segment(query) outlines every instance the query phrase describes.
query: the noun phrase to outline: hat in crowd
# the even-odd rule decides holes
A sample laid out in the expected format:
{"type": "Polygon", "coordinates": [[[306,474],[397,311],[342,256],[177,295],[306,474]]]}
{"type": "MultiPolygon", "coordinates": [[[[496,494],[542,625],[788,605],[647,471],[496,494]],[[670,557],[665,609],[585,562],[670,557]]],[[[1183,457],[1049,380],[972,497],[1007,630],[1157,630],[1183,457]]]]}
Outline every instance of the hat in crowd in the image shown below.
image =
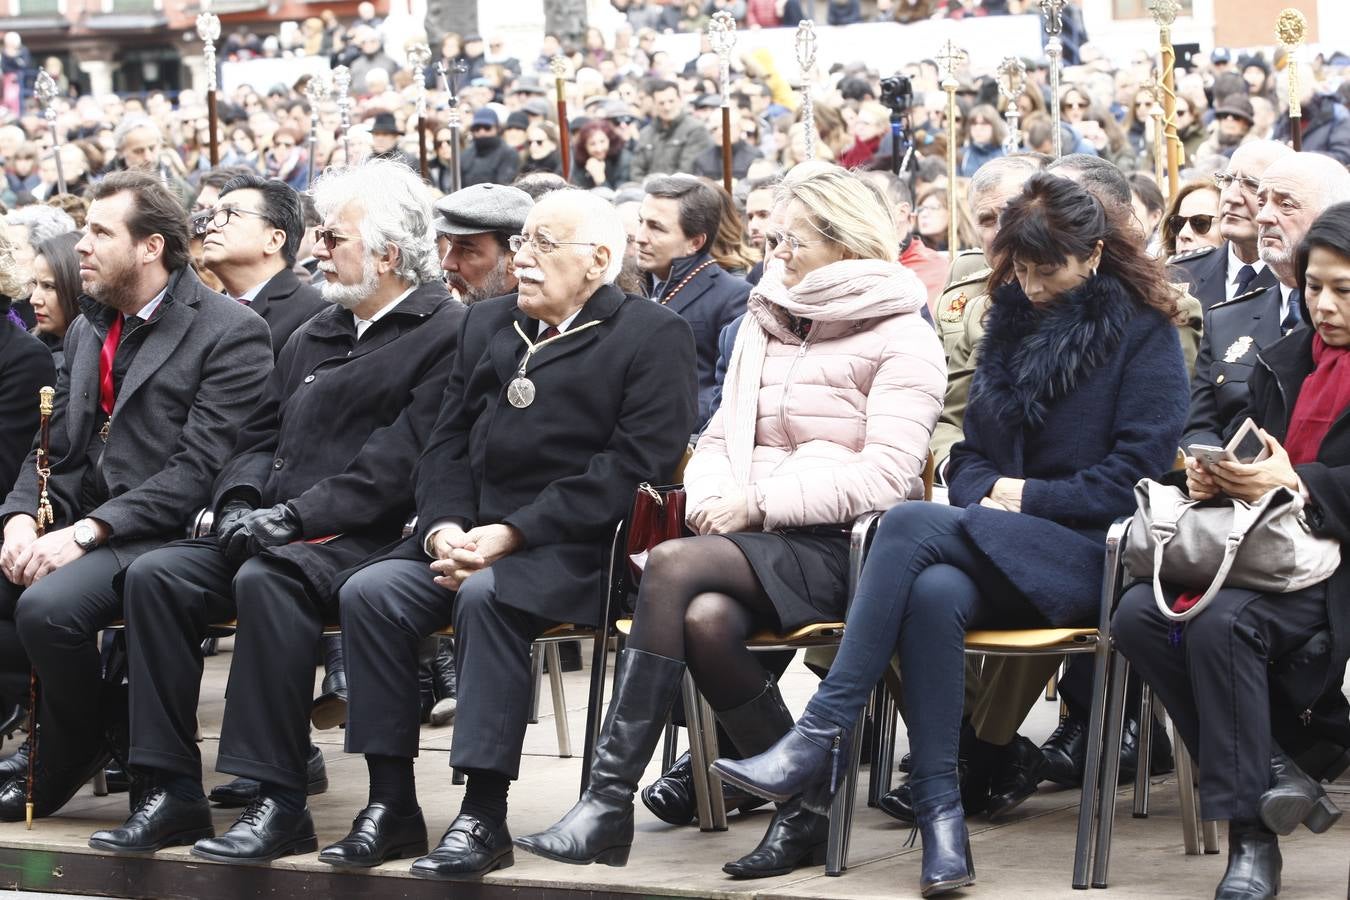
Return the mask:
{"type": "Polygon", "coordinates": [[[522,108],[527,114],[535,116],[548,117],[550,113],[550,105],[545,99],[532,99],[524,104],[522,108]]]}
{"type": "Polygon", "coordinates": [[[504,130],[525,130],[529,128],[530,122],[528,114],[521,111],[516,111],[509,114],[504,125],[504,130]]]}
{"type": "Polygon", "coordinates": [[[1220,118],[1227,114],[1243,119],[1250,125],[1254,124],[1254,108],[1248,96],[1240,93],[1234,93],[1220,99],[1214,111],[1215,118],[1220,118]]]}
{"type": "Polygon", "coordinates": [[[612,100],[605,105],[601,111],[602,118],[613,120],[617,120],[627,118],[632,119],[636,119],[636,113],[627,103],[617,100],[612,100]]]}
{"type": "Polygon", "coordinates": [[[471,123],[471,127],[489,126],[495,129],[501,127],[501,121],[495,112],[491,109],[484,107],[475,110],[471,123]]]}
{"type": "Polygon", "coordinates": [[[721,97],[716,94],[706,94],[698,97],[695,101],[694,105],[696,109],[713,109],[721,107],[721,97]]]}
{"type": "Polygon", "coordinates": [[[531,197],[519,188],[491,183],[483,183],[463,188],[440,198],[434,206],[438,215],[435,226],[438,235],[465,235],[496,232],[508,235],[518,234],[523,230],[526,218],[533,205],[531,197]]]}
{"type": "Polygon", "coordinates": [[[546,88],[542,85],[538,77],[534,75],[524,75],[519,78],[509,92],[518,94],[545,95],[547,92],[546,88]]]}
{"type": "Polygon", "coordinates": [[[1244,55],[1238,58],[1238,68],[1244,71],[1248,68],[1253,67],[1257,67],[1269,75],[1271,71],[1271,64],[1260,54],[1244,55]]]}
{"type": "Polygon", "coordinates": [[[382,112],[376,115],[373,120],[370,129],[371,134],[382,134],[401,135],[402,131],[398,127],[394,113],[382,112]]]}
{"type": "Polygon", "coordinates": [[[1218,65],[1231,63],[1232,59],[1231,53],[1229,49],[1221,47],[1216,47],[1211,54],[1211,62],[1218,65]]]}

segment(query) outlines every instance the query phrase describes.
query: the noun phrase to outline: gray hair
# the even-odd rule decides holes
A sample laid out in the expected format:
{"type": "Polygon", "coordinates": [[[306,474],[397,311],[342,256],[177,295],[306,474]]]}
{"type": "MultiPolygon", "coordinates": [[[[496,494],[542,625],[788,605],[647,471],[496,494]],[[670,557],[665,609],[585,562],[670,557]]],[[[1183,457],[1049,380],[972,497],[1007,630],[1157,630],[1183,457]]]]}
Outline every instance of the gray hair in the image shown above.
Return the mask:
{"type": "Polygon", "coordinates": [[[39,243],[76,230],[76,224],[69,214],[62,209],[41,204],[31,204],[10,212],[4,216],[4,223],[13,226],[24,226],[27,230],[29,242],[35,246],[39,243]]]}
{"type": "Polygon", "coordinates": [[[144,128],[152,129],[163,140],[162,130],[148,115],[133,115],[125,118],[118,124],[114,132],[114,145],[117,151],[121,151],[127,139],[132,132],[144,128]]]}
{"type": "Polygon", "coordinates": [[[1074,153],[1061,157],[1048,165],[1045,170],[1068,178],[1066,172],[1078,173],[1076,178],[1070,177],[1104,203],[1108,200],[1121,207],[1129,208],[1132,202],[1132,195],[1128,181],[1123,173],[1116,165],[1105,159],[1085,153],[1074,153]]]}
{"type": "Polygon", "coordinates": [[[1042,169],[1042,162],[1036,157],[1027,155],[998,157],[987,162],[980,167],[971,178],[968,187],[968,196],[971,207],[977,206],[976,199],[994,189],[1006,178],[1016,175],[1024,175],[1029,177],[1042,169]]]}
{"type": "Polygon", "coordinates": [[[385,159],[370,159],[352,167],[330,170],[316,181],[312,192],[317,212],[325,219],[353,202],[362,203],[363,214],[359,227],[367,252],[379,256],[392,245],[399,250],[394,274],[415,287],[439,279],[441,275],[434,230],[434,211],[428,191],[414,172],[402,163],[385,159]]]}
{"type": "MultiPolygon", "coordinates": [[[[623,267],[625,251],[627,247],[627,234],[616,208],[609,202],[591,192],[574,189],[564,189],[547,194],[536,203],[535,210],[547,204],[563,203],[579,214],[580,223],[572,240],[604,247],[609,250],[609,263],[603,279],[606,284],[612,284],[618,277],[623,267]]],[[[573,249],[584,254],[587,248],[579,246],[573,249]]]]}

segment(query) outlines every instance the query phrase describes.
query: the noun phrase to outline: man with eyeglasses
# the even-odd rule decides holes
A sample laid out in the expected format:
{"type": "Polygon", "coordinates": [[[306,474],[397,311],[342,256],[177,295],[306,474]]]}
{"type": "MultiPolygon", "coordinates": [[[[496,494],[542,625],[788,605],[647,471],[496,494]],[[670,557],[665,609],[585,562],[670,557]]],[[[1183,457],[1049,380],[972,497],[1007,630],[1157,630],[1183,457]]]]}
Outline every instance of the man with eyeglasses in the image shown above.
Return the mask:
{"type": "Polygon", "coordinates": [[[588,192],[565,190],[544,195],[531,209],[522,233],[512,239],[519,293],[469,306],[442,411],[416,473],[418,532],[386,556],[355,572],[339,592],[351,690],[346,748],[366,754],[371,795],[348,837],[319,854],[321,862],[359,868],[426,851],[426,829],[416,795],[412,759],[418,754],[417,647],[422,638],[453,622],[458,646],[460,691],[450,763],[468,776],[462,806],[436,849],[410,867],[415,877],[464,881],[513,864],[512,841],[506,824],[508,785],[517,778],[531,691],[530,647],[538,636],[559,622],[599,625],[608,552],[616,523],[627,514],[638,483],[669,478],[685,450],[696,412],[695,354],[690,327],[676,313],[615,287],[627,238],[612,205],[588,192]]]}
{"type": "Polygon", "coordinates": [[[1191,405],[1181,448],[1195,444],[1222,446],[1240,422],[1248,401],[1248,381],[1259,353],[1296,328],[1303,327],[1307,319],[1298,285],[1295,261],[1297,247],[1314,220],[1330,205],[1350,200],[1350,173],[1337,161],[1318,153],[1295,153],[1279,143],[1262,141],[1245,145],[1235,154],[1224,179],[1221,210],[1235,244],[1239,234],[1253,238],[1260,260],[1276,283],[1263,289],[1250,289],[1214,306],[1205,314],[1203,336],[1192,387],[1191,405]],[[1264,150],[1259,177],[1252,174],[1251,150],[1264,150]]]}
{"type": "Polygon", "coordinates": [[[442,198],[435,203],[437,243],[446,282],[466,305],[515,292],[517,287],[509,241],[522,230],[533,201],[528,194],[512,186],[481,184],[464,188],[442,198]]]}

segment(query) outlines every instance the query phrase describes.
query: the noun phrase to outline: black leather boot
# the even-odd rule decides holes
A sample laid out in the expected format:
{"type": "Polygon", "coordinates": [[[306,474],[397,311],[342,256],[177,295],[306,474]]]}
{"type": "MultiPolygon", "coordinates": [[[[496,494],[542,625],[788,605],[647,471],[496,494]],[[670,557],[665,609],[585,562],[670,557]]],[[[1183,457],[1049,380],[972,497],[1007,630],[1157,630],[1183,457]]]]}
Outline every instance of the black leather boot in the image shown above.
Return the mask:
{"type": "Polygon", "coordinates": [[[1277,836],[1255,821],[1234,820],[1229,823],[1229,850],[1227,871],[1216,889],[1215,900],[1268,900],[1279,894],[1282,863],[1277,836]]]}
{"type": "Polygon", "coordinates": [[[720,758],[711,765],[720,777],[742,789],[781,803],[801,793],[804,808],[827,816],[830,802],[845,774],[852,732],[808,711],[792,727],[786,734],[764,753],[741,760],[720,758]]]}
{"type": "MultiPolygon", "coordinates": [[[[691,758],[689,752],[684,752],[660,778],[641,790],[640,795],[643,804],[658,818],[671,825],[682,826],[692,824],[697,814],[697,810],[691,758]]],[[[739,789],[728,783],[722,783],[722,789],[724,808],[729,812],[746,812],[763,806],[769,801],[739,789]]]]}
{"type": "Polygon", "coordinates": [[[826,855],[829,826],[829,818],[802,808],[800,798],[794,798],[781,806],[772,819],[763,837],[754,850],[737,860],[723,865],[723,871],[737,878],[749,879],[770,877],[787,874],[803,866],[824,864],[826,855]]]}
{"type": "Polygon", "coordinates": [[[1271,761],[1273,786],[1262,795],[1259,802],[1259,817],[1266,828],[1279,835],[1289,835],[1301,822],[1315,833],[1324,833],[1341,817],[1341,811],[1329,798],[1321,785],[1305,773],[1283,751],[1277,751],[1271,761]]]}
{"type": "Polygon", "coordinates": [[[345,724],[347,711],[347,687],[341,635],[328,635],[321,638],[325,672],[320,695],[314,702],[311,714],[311,721],[316,729],[325,730],[345,724]]]}
{"type": "Polygon", "coordinates": [[[457,674],[453,640],[442,636],[438,641],[437,650],[431,662],[432,672],[432,687],[434,702],[429,715],[430,725],[441,726],[453,721],[457,704],[457,674]]]}
{"type": "Polygon", "coordinates": [[[949,774],[911,781],[915,804],[915,816],[922,843],[922,857],[920,887],[922,896],[929,897],[974,884],[975,874],[968,833],[962,808],[957,772],[953,771],[949,774]]]}
{"type": "Polygon", "coordinates": [[[588,785],[582,797],[560,821],[543,832],[518,838],[514,843],[520,848],[552,860],[574,864],[602,863],[613,866],[625,866],[633,838],[633,797],[643,772],[654,751],[686,670],[685,662],[630,648],[623,653],[617,666],[613,697],[600,738],[596,745],[588,785]]]}

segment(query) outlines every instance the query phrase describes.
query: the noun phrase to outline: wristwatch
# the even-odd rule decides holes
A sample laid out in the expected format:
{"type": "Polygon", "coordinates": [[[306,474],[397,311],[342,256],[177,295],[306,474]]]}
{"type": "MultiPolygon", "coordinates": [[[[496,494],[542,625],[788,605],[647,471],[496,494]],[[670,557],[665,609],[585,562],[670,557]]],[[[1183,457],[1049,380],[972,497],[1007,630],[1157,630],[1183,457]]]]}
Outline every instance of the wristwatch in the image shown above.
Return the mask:
{"type": "Polygon", "coordinates": [[[85,553],[98,548],[98,534],[90,522],[86,520],[81,520],[74,525],[73,532],[73,540],[85,553]]]}

